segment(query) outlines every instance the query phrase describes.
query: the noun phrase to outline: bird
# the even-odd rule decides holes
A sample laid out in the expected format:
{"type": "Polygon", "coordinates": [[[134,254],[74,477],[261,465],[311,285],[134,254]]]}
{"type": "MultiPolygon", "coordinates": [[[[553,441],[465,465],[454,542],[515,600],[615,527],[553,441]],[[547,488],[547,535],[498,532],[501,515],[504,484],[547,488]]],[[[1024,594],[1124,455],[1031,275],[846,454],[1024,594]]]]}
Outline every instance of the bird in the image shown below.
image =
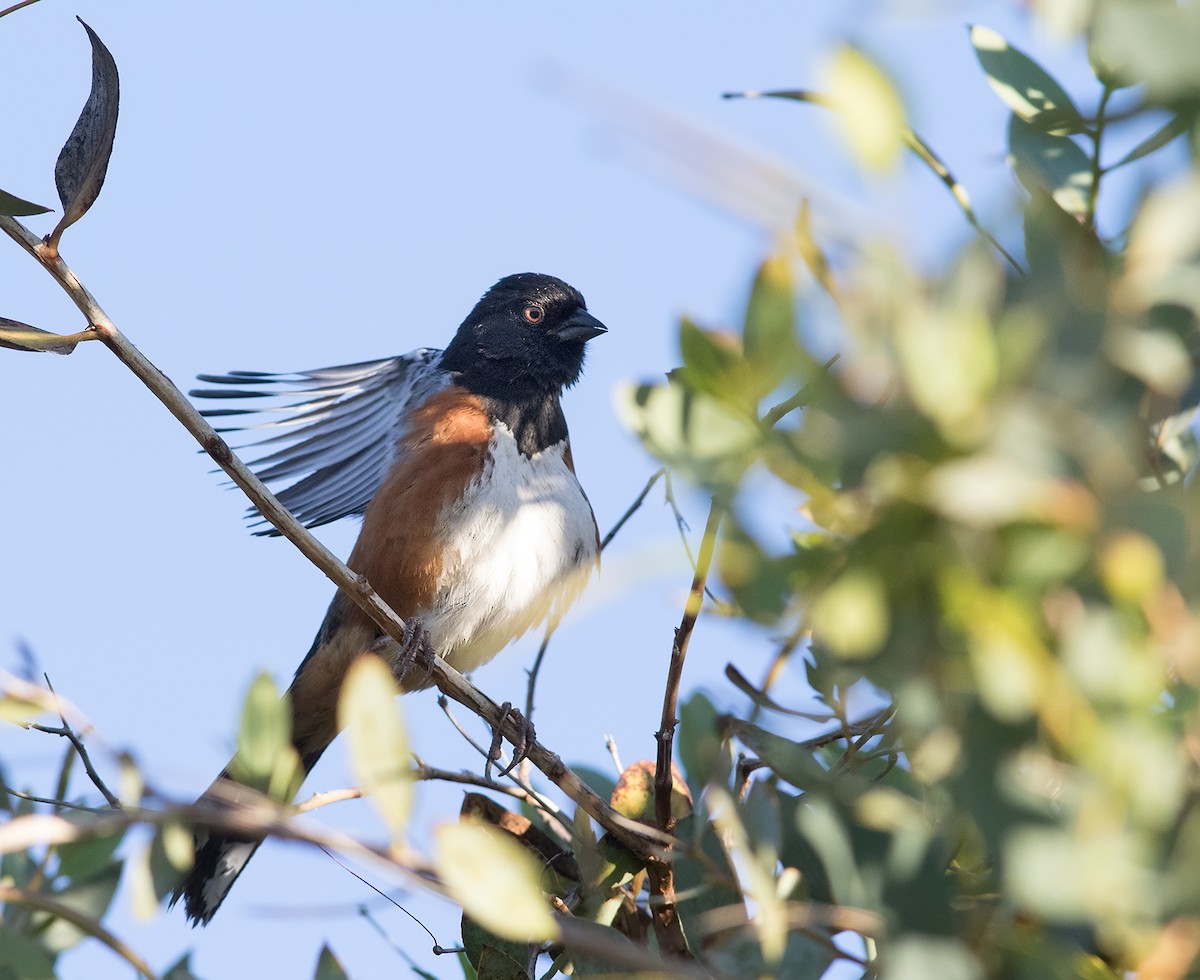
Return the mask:
{"type": "MultiPolygon", "coordinates": [[[[294,746],[306,776],[338,733],[338,692],[349,665],[360,656],[379,655],[395,669],[403,694],[429,686],[432,680],[403,669],[413,641],[465,674],[479,667],[534,625],[557,622],[599,564],[600,540],[592,507],[576,475],[561,398],[581,377],[587,343],[607,332],[577,289],[551,275],[524,273],[504,277],[484,293],[444,349],[424,348],[390,358],[289,374],[242,371],[197,377],[217,388],[192,390],[193,398],[245,399],[279,398],[267,408],[219,407],[204,411],[210,417],[233,417],[235,430],[268,427],[269,435],[252,443],[268,452],[250,465],[264,482],[294,480],[276,496],[307,527],[361,514],[362,528],[346,564],[365,579],[409,627],[403,646],[390,638],[344,593],[336,594],[288,690],[294,746]]],[[[171,897],[172,906],[181,898],[192,925],[208,924],[262,839],[197,829],[193,864],[171,897]]],[[[236,801],[238,786],[228,765],[199,802],[236,801]]],[[[266,523],[252,506],[250,518],[266,523]]]]}

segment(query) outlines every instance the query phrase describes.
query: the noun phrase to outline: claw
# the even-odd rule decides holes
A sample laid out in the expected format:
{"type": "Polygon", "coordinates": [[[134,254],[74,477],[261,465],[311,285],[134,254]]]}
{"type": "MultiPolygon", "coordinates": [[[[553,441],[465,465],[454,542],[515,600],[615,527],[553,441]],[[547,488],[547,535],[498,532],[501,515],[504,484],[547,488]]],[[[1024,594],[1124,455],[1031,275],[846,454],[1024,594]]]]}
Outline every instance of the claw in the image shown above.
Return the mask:
{"type": "Polygon", "coordinates": [[[415,690],[427,686],[432,676],[434,659],[437,655],[433,649],[429,632],[419,620],[413,619],[408,622],[408,629],[403,643],[399,645],[394,654],[390,659],[393,675],[400,686],[407,690],[415,690]],[[423,670],[418,683],[410,686],[414,669],[419,667],[423,670]]]}
{"type": "Polygon", "coordinates": [[[526,718],[507,701],[501,707],[501,716],[498,723],[493,728],[493,739],[489,749],[485,766],[485,778],[491,778],[490,773],[493,764],[498,764],[502,745],[502,731],[505,721],[512,719],[517,727],[517,736],[513,743],[514,751],[510,763],[497,774],[497,779],[506,776],[527,757],[529,750],[536,741],[536,731],[533,723],[526,718]]]}

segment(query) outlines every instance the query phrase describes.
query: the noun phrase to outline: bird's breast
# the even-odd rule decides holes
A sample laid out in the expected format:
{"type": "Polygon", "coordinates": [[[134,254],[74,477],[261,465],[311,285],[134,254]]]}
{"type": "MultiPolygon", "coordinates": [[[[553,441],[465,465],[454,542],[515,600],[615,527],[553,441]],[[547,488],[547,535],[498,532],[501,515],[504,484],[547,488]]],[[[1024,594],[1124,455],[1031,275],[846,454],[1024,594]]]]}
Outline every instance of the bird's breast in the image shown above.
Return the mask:
{"type": "Polygon", "coordinates": [[[512,431],[502,423],[496,424],[482,470],[459,499],[447,505],[439,516],[436,536],[442,545],[442,564],[431,608],[421,614],[434,645],[460,671],[469,671],[490,659],[508,642],[548,618],[560,616],[578,594],[598,559],[598,535],[592,510],[571,466],[568,444],[565,440],[530,456],[523,455],[512,431]]]}

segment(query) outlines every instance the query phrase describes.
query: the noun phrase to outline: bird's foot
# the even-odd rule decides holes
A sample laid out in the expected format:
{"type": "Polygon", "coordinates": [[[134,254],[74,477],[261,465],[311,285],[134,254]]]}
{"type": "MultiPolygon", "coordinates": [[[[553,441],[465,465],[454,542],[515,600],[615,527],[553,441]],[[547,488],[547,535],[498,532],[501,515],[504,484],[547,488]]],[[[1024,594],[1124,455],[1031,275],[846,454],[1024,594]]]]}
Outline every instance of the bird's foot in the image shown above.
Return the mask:
{"type": "Polygon", "coordinates": [[[413,618],[408,621],[404,641],[393,648],[394,652],[389,660],[394,678],[401,688],[407,691],[415,690],[428,686],[433,672],[433,666],[436,654],[433,648],[429,632],[418,619],[413,618]]]}
{"type": "Polygon", "coordinates": [[[490,778],[491,765],[499,763],[502,744],[502,731],[505,721],[512,719],[517,729],[517,736],[513,743],[513,755],[508,765],[498,773],[498,778],[507,775],[526,758],[531,747],[536,741],[536,731],[533,723],[512,706],[511,702],[506,701],[501,707],[501,716],[498,723],[493,728],[493,737],[485,766],[485,778],[490,778]]]}

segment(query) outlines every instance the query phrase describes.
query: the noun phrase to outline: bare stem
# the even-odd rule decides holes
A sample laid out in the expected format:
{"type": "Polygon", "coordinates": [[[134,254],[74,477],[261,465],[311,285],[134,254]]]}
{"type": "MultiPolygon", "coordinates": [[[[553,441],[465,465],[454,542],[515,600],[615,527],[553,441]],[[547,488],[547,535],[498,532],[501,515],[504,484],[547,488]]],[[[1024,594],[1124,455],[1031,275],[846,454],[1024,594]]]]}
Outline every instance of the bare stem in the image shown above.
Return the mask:
{"type": "Polygon", "coordinates": [[[80,758],[91,781],[102,794],[111,807],[120,809],[122,805],[119,800],[106,785],[94,767],[82,739],[73,729],[67,721],[56,693],[47,675],[43,675],[54,699],[61,723],[61,727],[53,727],[37,724],[30,725],[35,730],[67,738],[80,758]]]}
{"type": "MultiPolygon", "coordinates": [[[[673,790],[672,759],[678,697],[688,645],[705,596],[707,577],[715,549],[716,536],[724,511],[723,505],[715,497],[711,505],[697,560],[693,579],[680,627],[675,632],[665,690],[660,729],[657,733],[658,750],[654,783],[656,824],[666,834],[673,833],[676,821],[671,809],[673,790]]],[[[652,900],[652,920],[660,948],[669,955],[687,956],[688,949],[678,914],[668,845],[666,852],[654,855],[646,862],[652,900]]]]}

